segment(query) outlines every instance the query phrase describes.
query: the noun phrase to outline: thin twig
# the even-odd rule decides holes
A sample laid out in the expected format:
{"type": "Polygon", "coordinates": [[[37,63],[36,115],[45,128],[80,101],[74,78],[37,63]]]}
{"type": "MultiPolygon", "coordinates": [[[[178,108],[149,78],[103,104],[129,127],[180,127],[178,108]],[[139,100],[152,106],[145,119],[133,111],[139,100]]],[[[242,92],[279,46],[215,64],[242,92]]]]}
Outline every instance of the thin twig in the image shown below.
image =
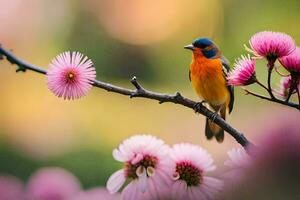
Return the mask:
{"type": "Polygon", "coordinates": [[[269,94],[272,99],[276,99],[274,95],[273,94],[272,88],[271,85],[271,79],[272,71],[274,66],[274,62],[269,61],[268,64],[268,92],[269,94]]]}
{"type": "Polygon", "coordinates": [[[300,108],[300,90],[298,86],[296,90],[297,90],[298,101],[299,105],[299,110],[300,108]]]}
{"type": "MultiPolygon", "coordinates": [[[[295,75],[295,73],[291,73],[291,79],[289,91],[286,99],[286,102],[288,102],[293,93],[296,93],[298,88],[299,79],[298,75],[295,75]]],[[[300,107],[300,102],[299,105],[300,107]]]]}
{"type": "Polygon", "coordinates": [[[288,102],[275,98],[273,99],[269,97],[258,94],[249,90],[245,88],[243,88],[246,93],[246,95],[250,94],[251,95],[265,100],[278,103],[283,105],[298,109],[300,111],[299,105],[298,105],[294,103],[288,102]]]}
{"type": "MultiPolygon", "coordinates": [[[[259,98],[264,99],[269,101],[274,102],[291,107],[296,108],[299,110],[300,110],[300,102],[299,100],[299,105],[289,102],[289,100],[293,90],[291,89],[289,92],[288,98],[284,101],[279,99],[274,96],[271,86],[271,77],[272,69],[274,68],[274,64],[273,62],[269,62],[268,65],[268,87],[266,86],[257,79],[255,81],[257,84],[267,91],[270,97],[265,96],[252,92],[245,88],[243,88],[246,93],[259,98]]],[[[275,70],[277,70],[277,68],[275,65],[275,70]]]]}
{"type": "Polygon", "coordinates": [[[269,93],[269,90],[266,86],[256,79],[256,81],[255,82],[260,86],[263,88],[269,93]]]}
{"type": "MultiPolygon", "coordinates": [[[[132,98],[134,97],[145,98],[149,99],[156,100],[160,103],[170,102],[184,106],[194,110],[199,113],[209,118],[215,117],[214,113],[202,105],[198,106],[196,110],[195,109],[196,102],[185,97],[183,97],[178,91],[174,94],[166,94],[154,92],[145,89],[138,83],[136,78],[134,76],[131,81],[135,88],[134,90],[124,88],[100,81],[94,81],[93,86],[103,89],[107,91],[117,93],[128,96],[132,98]]],[[[4,55],[8,61],[12,63],[17,65],[19,70],[16,71],[22,71],[31,70],[42,74],[46,74],[47,72],[46,70],[28,63],[20,59],[14,55],[9,51],[0,46],[0,54],[4,55]]],[[[240,144],[244,147],[252,144],[243,134],[231,126],[223,119],[218,115],[214,121],[217,124],[227,132],[240,144]]]]}

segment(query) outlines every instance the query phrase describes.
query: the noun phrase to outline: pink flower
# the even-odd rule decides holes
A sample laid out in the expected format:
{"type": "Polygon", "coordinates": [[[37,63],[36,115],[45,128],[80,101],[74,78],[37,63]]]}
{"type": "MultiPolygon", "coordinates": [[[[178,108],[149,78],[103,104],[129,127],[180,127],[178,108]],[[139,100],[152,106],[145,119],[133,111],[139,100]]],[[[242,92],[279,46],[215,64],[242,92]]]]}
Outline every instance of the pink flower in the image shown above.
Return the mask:
{"type": "Polygon", "coordinates": [[[280,62],[283,66],[286,69],[290,72],[293,73],[300,73],[300,49],[298,46],[295,51],[294,51],[290,54],[279,59],[280,62]]]}
{"type": "Polygon", "coordinates": [[[104,188],[92,188],[94,189],[90,189],[87,191],[83,191],[79,193],[76,197],[71,198],[70,200],[119,200],[121,199],[121,195],[119,194],[111,194],[104,188]]]}
{"type": "Polygon", "coordinates": [[[65,170],[60,168],[42,168],[32,175],[28,183],[27,190],[27,194],[28,200],[68,200],[78,193],[81,189],[79,181],[72,174],[65,170]]]}
{"type": "Polygon", "coordinates": [[[244,148],[233,148],[233,149],[227,152],[229,159],[224,162],[224,165],[230,168],[230,169],[225,175],[225,177],[235,181],[238,179],[242,178],[244,175],[245,169],[249,166],[251,162],[251,158],[250,157],[247,153],[244,148]]]}
{"type": "MultiPolygon", "coordinates": [[[[278,95],[284,98],[288,98],[286,97],[288,96],[291,85],[291,80],[292,82],[291,76],[286,76],[288,77],[282,77],[280,82],[280,86],[279,90],[275,91],[279,94],[278,95]]],[[[295,90],[291,93],[295,93],[297,91],[295,90]]]]}
{"type": "Polygon", "coordinates": [[[0,199],[3,200],[24,200],[24,193],[25,195],[24,188],[24,183],[15,177],[7,175],[1,175],[0,178],[0,199]]]}
{"type": "Polygon", "coordinates": [[[229,72],[227,78],[229,86],[230,85],[237,86],[248,85],[253,83],[256,81],[255,72],[255,64],[256,64],[255,60],[254,60],[250,58],[250,55],[248,55],[248,57],[242,55],[241,58],[237,59],[234,65],[234,69],[229,72]]]}
{"type": "Polygon", "coordinates": [[[249,42],[252,49],[246,49],[250,51],[255,55],[259,57],[264,57],[268,59],[270,61],[275,62],[276,59],[288,55],[294,51],[296,47],[295,44],[294,39],[290,36],[284,33],[279,32],[267,31],[263,31],[257,33],[252,36],[249,42]]]}
{"type": "MultiPolygon", "coordinates": [[[[242,179],[238,180],[235,185],[222,193],[225,195],[224,199],[299,199],[300,155],[300,136],[299,132],[300,128],[300,117],[299,113],[279,110],[278,112],[270,111],[268,114],[268,119],[263,122],[265,129],[256,134],[258,136],[255,146],[249,146],[247,151],[251,157],[250,165],[246,166],[247,162],[240,162],[245,158],[243,153],[237,154],[236,158],[237,162],[233,165],[245,163],[246,165],[242,165],[238,166],[245,169],[242,179]]],[[[229,184],[226,181],[226,186],[229,184]]]]}
{"type": "Polygon", "coordinates": [[[205,150],[198,146],[190,144],[183,143],[174,145],[170,153],[170,157],[173,164],[168,166],[172,167],[168,170],[172,172],[173,184],[171,188],[172,199],[176,199],[180,200],[182,199],[189,200],[202,199],[200,200],[210,199],[214,199],[218,192],[222,191],[223,183],[221,180],[214,178],[205,176],[206,172],[212,171],[216,168],[213,164],[213,160],[209,154],[205,150]]]}
{"type": "Polygon", "coordinates": [[[91,88],[96,76],[96,72],[92,62],[88,57],[84,57],[81,53],[77,52],[63,52],[51,61],[49,69],[47,73],[47,81],[48,87],[56,96],[61,97],[65,99],[77,99],[81,97],[86,95],[91,88]]]}
{"type": "Polygon", "coordinates": [[[149,135],[136,135],[127,139],[120,145],[118,149],[113,150],[113,157],[117,160],[125,163],[124,168],[113,173],[107,182],[107,188],[111,193],[115,193],[122,187],[126,180],[130,181],[128,185],[122,190],[122,199],[126,200],[141,199],[150,199],[152,200],[161,198],[164,189],[167,188],[171,177],[167,174],[166,167],[168,164],[168,153],[169,149],[167,145],[161,140],[149,135]]]}

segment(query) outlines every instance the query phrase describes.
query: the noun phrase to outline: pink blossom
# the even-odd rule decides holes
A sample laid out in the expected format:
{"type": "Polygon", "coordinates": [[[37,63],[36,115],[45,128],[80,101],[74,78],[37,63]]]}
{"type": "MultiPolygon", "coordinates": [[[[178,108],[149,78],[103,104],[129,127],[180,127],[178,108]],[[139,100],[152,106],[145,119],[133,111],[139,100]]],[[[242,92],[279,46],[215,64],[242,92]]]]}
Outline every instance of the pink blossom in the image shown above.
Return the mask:
{"type": "Polygon", "coordinates": [[[255,72],[255,64],[256,64],[255,60],[251,59],[249,54],[248,57],[242,55],[241,58],[237,59],[234,65],[234,68],[229,72],[227,78],[229,86],[230,85],[237,86],[248,85],[253,83],[256,81],[255,72]]]}
{"type": "Polygon", "coordinates": [[[113,150],[113,156],[116,160],[124,163],[125,164],[123,169],[119,170],[112,174],[107,182],[107,189],[112,193],[116,193],[124,184],[127,179],[130,183],[122,190],[122,199],[126,200],[141,199],[149,199],[153,200],[162,198],[161,195],[163,195],[164,189],[168,187],[170,181],[170,177],[166,171],[168,163],[168,153],[169,149],[167,145],[161,140],[149,135],[136,135],[127,139],[120,145],[118,149],[113,150]]]}
{"type": "Polygon", "coordinates": [[[294,51],[290,54],[279,59],[280,62],[283,66],[286,69],[290,72],[293,73],[300,73],[300,49],[298,46],[295,51],[294,51]]]}
{"type": "MultiPolygon", "coordinates": [[[[245,166],[244,177],[238,181],[235,185],[227,191],[223,191],[225,195],[224,199],[251,199],[299,199],[299,180],[300,174],[299,170],[300,166],[300,136],[299,132],[300,128],[300,117],[299,113],[279,110],[278,112],[271,111],[268,114],[268,119],[263,122],[265,128],[258,133],[255,146],[248,146],[247,151],[251,157],[251,161],[249,166],[245,166]]],[[[240,160],[245,157],[240,155],[237,160],[240,160]]],[[[229,184],[226,181],[226,186],[229,184]]],[[[243,163],[239,161],[237,163],[243,163]]]]}
{"type": "Polygon", "coordinates": [[[205,175],[207,172],[212,171],[216,168],[213,164],[213,160],[209,154],[205,150],[198,146],[190,144],[183,143],[181,144],[177,144],[173,146],[170,153],[170,157],[172,161],[172,165],[169,165],[170,169],[168,170],[172,172],[173,182],[171,190],[172,199],[175,199],[182,200],[180,199],[191,200],[199,199],[203,200],[210,199],[214,199],[218,193],[222,190],[223,186],[223,182],[218,179],[206,176],[205,175]]]}
{"type": "Polygon", "coordinates": [[[236,181],[242,178],[245,174],[245,169],[250,166],[251,160],[251,158],[245,150],[244,148],[234,148],[227,152],[227,153],[229,157],[229,160],[226,160],[223,164],[229,168],[229,171],[223,176],[232,181],[236,181]]]}
{"type": "Polygon", "coordinates": [[[48,87],[56,96],[61,97],[65,99],[77,99],[83,96],[85,96],[92,87],[92,83],[95,81],[96,73],[95,69],[92,62],[88,57],[84,57],[81,53],[77,52],[64,52],[59,55],[52,60],[50,64],[49,70],[47,72],[47,81],[48,87]]]}
{"type": "MultiPolygon", "coordinates": [[[[282,77],[280,81],[280,86],[278,90],[276,90],[277,94],[282,97],[286,99],[288,96],[290,90],[291,84],[291,80],[292,82],[291,76],[286,76],[288,77],[282,77]]],[[[295,90],[291,93],[295,93],[297,91],[295,90]]]]}
{"type": "Polygon", "coordinates": [[[24,186],[23,182],[15,177],[7,175],[1,175],[0,178],[0,200],[24,200],[24,194],[25,194],[24,190],[24,186]]]}
{"type": "Polygon", "coordinates": [[[79,181],[69,172],[63,169],[59,168],[42,168],[32,175],[28,183],[27,190],[27,194],[28,200],[68,200],[78,193],[81,189],[79,181]]]}
{"type": "Polygon", "coordinates": [[[267,59],[270,61],[275,62],[276,59],[288,55],[294,51],[296,47],[295,44],[294,39],[290,36],[284,33],[279,32],[267,31],[263,31],[257,33],[252,36],[249,42],[252,49],[246,49],[252,52],[255,56],[268,58],[267,59]]]}
{"type": "Polygon", "coordinates": [[[110,194],[105,188],[95,188],[84,191],[83,191],[78,194],[70,199],[68,200],[119,200],[121,199],[121,195],[118,193],[114,194],[110,194]]]}

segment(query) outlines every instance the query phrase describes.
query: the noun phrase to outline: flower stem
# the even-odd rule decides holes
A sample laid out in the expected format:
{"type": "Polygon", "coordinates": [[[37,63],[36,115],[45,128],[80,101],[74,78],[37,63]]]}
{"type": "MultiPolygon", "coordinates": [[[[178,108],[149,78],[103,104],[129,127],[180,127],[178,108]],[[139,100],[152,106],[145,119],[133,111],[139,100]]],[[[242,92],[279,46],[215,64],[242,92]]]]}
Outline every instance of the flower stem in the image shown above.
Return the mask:
{"type": "Polygon", "coordinates": [[[297,89],[297,93],[298,97],[299,109],[300,107],[300,88],[298,86],[297,89]]]}
{"type": "Polygon", "coordinates": [[[298,77],[296,76],[292,73],[291,76],[291,84],[289,90],[288,96],[287,97],[286,102],[288,102],[291,96],[296,89],[298,96],[299,98],[299,93],[298,93],[299,91],[297,85],[298,87],[298,77]]]}
{"type": "Polygon", "coordinates": [[[256,83],[267,91],[269,92],[269,89],[262,83],[256,79],[255,82],[256,83]]]}
{"type": "Polygon", "coordinates": [[[271,84],[271,77],[272,71],[274,67],[274,62],[270,61],[268,63],[268,92],[269,94],[272,99],[276,99],[274,95],[273,94],[271,84]]]}

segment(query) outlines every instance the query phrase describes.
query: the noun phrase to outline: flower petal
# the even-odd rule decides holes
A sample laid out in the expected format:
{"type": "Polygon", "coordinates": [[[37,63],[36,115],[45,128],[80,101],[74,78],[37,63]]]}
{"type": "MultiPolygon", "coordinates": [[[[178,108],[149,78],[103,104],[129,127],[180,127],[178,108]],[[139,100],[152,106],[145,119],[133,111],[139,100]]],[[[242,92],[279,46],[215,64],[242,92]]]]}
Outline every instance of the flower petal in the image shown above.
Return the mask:
{"type": "Polygon", "coordinates": [[[175,181],[171,189],[171,194],[173,199],[177,199],[179,200],[183,199],[186,194],[187,190],[187,186],[186,182],[179,180],[177,181],[175,181]]]}
{"type": "Polygon", "coordinates": [[[132,158],[131,164],[135,165],[136,164],[142,160],[143,159],[143,155],[140,153],[138,153],[134,158],[133,160],[132,158]]]}
{"type": "Polygon", "coordinates": [[[126,160],[122,154],[118,149],[114,149],[112,153],[115,160],[122,162],[125,162],[126,160]]]}
{"type": "Polygon", "coordinates": [[[127,185],[122,192],[122,194],[120,195],[122,195],[121,199],[124,200],[133,200],[138,199],[139,194],[138,191],[137,185],[137,181],[133,181],[127,185]]]}
{"type": "Polygon", "coordinates": [[[115,193],[122,187],[126,180],[125,175],[125,171],[122,169],[115,172],[115,173],[110,176],[107,182],[106,186],[109,192],[113,194],[114,193],[115,193]]]}
{"type": "Polygon", "coordinates": [[[139,166],[136,171],[136,173],[138,177],[138,188],[143,194],[146,190],[148,185],[148,179],[147,175],[146,170],[143,166],[139,166]]]}

